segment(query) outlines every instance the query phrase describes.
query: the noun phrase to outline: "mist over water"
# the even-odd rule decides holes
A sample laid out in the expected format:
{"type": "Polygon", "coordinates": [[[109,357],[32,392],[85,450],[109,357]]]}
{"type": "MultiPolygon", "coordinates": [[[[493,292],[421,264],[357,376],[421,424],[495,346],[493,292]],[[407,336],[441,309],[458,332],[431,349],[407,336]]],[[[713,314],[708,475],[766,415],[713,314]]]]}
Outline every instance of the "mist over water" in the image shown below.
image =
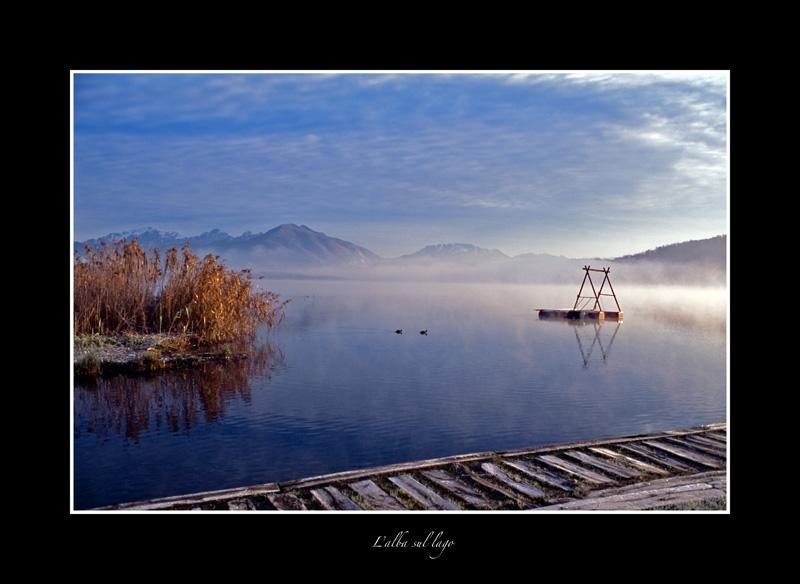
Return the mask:
{"type": "Polygon", "coordinates": [[[586,324],[539,320],[534,308],[569,308],[575,302],[577,284],[457,283],[267,279],[256,282],[292,300],[280,327],[261,333],[259,343],[268,348],[264,362],[249,370],[220,370],[159,376],[151,379],[110,379],[94,386],[75,384],[75,503],[77,508],[301,477],[403,461],[478,451],[508,449],[546,443],[682,428],[726,419],[726,290],[720,287],[614,285],[626,318],[623,323],[586,324]]]}

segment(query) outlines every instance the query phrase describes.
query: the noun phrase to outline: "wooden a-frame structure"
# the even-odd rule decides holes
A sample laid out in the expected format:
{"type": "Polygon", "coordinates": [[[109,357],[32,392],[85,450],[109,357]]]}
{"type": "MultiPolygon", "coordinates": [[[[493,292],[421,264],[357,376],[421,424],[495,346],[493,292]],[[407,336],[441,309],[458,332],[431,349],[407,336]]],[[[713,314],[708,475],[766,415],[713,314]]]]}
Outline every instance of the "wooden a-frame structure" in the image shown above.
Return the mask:
{"type": "Polygon", "coordinates": [[[609,277],[610,267],[597,269],[587,265],[582,268],[585,272],[585,275],[572,310],[578,310],[578,305],[582,298],[586,300],[582,306],[581,311],[593,298],[594,302],[592,310],[603,310],[600,301],[600,296],[612,296],[620,313],[621,309],[614,291],[609,277]],[[595,288],[589,272],[600,272],[605,274],[599,290],[595,288]],[[594,296],[583,296],[582,293],[587,280],[588,280],[594,296]],[[603,289],[607,282],[611,293],[603,293],[603,289]]]}

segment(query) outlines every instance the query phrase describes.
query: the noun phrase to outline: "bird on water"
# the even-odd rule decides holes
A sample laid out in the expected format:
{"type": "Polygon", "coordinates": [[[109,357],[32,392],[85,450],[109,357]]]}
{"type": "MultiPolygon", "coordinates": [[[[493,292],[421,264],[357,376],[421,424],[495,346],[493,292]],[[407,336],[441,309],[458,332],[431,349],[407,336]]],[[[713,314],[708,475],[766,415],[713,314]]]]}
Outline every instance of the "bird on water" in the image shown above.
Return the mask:
{"type": "Polygon", "coordinates": [[[428,333],[428,330],[426,329],[421,331],[420,332],[421,335],[426,335],[427,337],[428,333]]]}
{"type": "Polygon", "coordinates": [[[397,334],[403,334],[403,329],[398,329],[394,332],[397,334]]]}

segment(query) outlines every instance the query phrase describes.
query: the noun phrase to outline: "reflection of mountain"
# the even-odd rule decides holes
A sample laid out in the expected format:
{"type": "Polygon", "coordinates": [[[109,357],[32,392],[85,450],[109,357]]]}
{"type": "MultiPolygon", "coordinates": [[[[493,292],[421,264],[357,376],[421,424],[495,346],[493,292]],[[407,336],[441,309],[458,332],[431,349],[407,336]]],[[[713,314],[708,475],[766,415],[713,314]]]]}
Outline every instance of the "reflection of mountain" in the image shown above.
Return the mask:
{"type": "Polygon", "coordinates": [[[82,429],[101,438],[111,432],[117,433],[132,441],[138,441],[140,434],[152,426],[167,425],[172,432],[187,431],[196,425],[201,418],[208,422],[221,420],[230,401],[238,399],[250,402],[250,379],[254,376],[268,376],[284,364],[284,356],[280,349],[268,343],[254,348],[246,359],[223,363],[203,363],[192,369],[169,371],[147,378],[120,375],[108,378],[99,378],[88,383],[76,384],[75,399],[76,432],[80,433],[82,429]]]}

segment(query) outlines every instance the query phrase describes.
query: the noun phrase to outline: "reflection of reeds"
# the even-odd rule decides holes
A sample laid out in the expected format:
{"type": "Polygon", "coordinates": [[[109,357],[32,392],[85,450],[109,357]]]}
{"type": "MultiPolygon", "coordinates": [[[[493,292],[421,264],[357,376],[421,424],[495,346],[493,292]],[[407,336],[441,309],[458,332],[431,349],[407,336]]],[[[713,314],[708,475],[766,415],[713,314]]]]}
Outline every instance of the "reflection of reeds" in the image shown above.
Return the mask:
{"type": "Polygon", "coordinates": [[[124,375],[97,379],[77,385],[75,395],[76,429],[86,425],[87,430],[100,436],[115,432],[135,442],[142,432],[152,425],[167,424],[171,432],[191,429],[201,417],[207,421],[221,420],[229,402],[237,397],[249,403],[251,391],[250,380],[254,377],[271,377],[271,372],[284,364],[284,356],[281,350],[270,343],[249,348],[248,358],[225,363],[211,362],[199,364],[196,368],[161,373],[153,377],[132,377],[124,375]]]}
{"type": "Polygon", "coordinates": [[[76,256],[74,262],[74,316],[75,334],[187,333],[204,343],[221,342],[252,335],[261,322],[271,327],[282,320],[285,302],[279,302],[276,293],[254,291],[250,270],[236,272],[225,267],[218,257],[210,254],[201,260],[185,246],[180,254],[176,248],[169,249],[162,259],[156,248],[149,255],[135,240],[130,242],[120,241],[112,245],[105,243],[96,248],[86,247],[86,257],[76,256]]]}

